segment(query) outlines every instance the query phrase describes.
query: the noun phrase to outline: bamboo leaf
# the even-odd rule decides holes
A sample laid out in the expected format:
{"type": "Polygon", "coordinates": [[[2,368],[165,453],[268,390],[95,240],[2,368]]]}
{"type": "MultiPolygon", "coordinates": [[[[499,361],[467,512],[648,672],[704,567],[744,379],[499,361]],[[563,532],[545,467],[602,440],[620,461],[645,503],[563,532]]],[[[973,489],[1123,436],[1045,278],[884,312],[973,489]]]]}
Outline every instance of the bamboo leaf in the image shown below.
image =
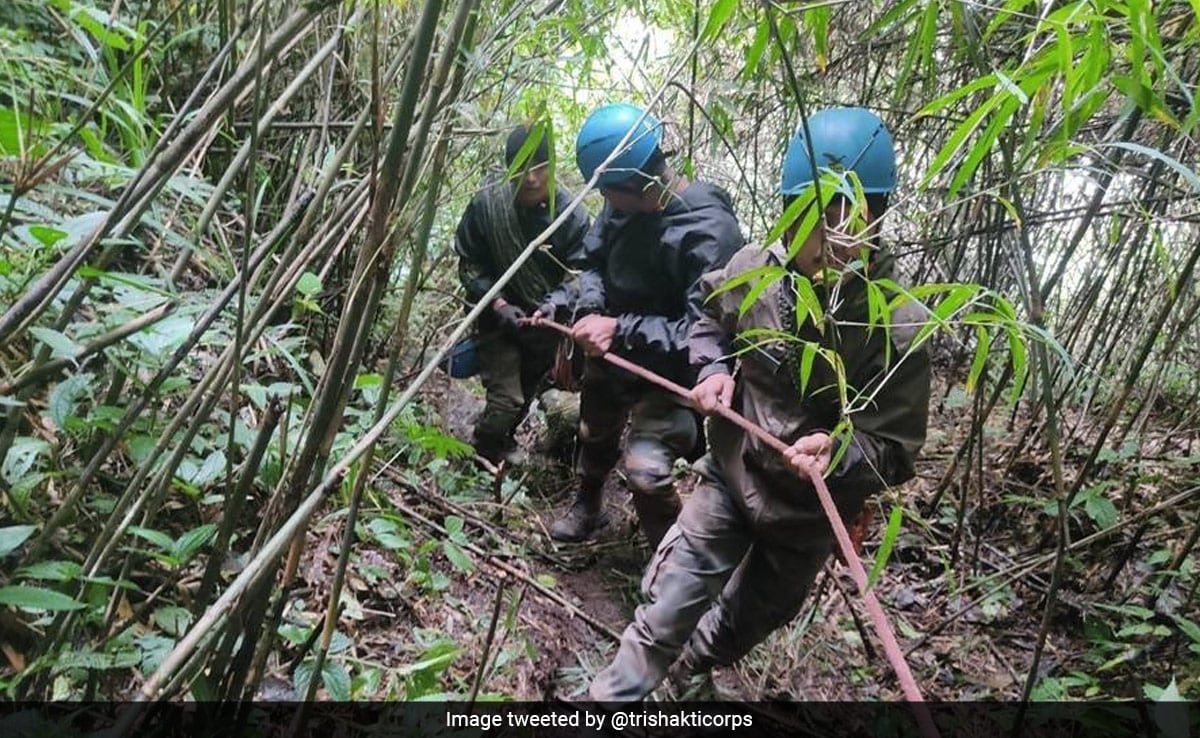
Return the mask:
{"type": "Polygon", "coordinates": [[[982,42],[987,43],[991,36],[1001,27],[1022,12],[1027,5],[1031,4],[1034,0],[1008,0],[1004,5],[996,10],[982,36],[982,42]]]}
{"type": "Polygon", "coordinates": [[[802,349],[800,364],[798,368],[800,383],[800,391],[801,397],[805,395],[811,376],[814,361],[818,353],[819,346],[812,342],[804,342],[802,349]]]}
{"type": "Polygon", "coordinates": [[[1007,75],[998,70],[994,73],[998,82],[1000,88],[1008,92],[1012,95],[1023,105],[1029,104],[1029,99],[1025,92],[1007,75]]]}
{"type": "Polygon", "coordinates": [[[764,17],[757,23],[755,37],[746,55],[746,62],[740,74],[741,81],[747,81],[753,78],[770,38],[770,28],[768,20],[764,17]]]}
{"type": "Polygon", "coordinates": [[[737,0],[717,0],[710,13],[704,29],[701,34],[701,39],[705,41],[712,41],[720,32],[738,5],[737,0]]]}
{"type": "Polygon", "coordinates": [[[779,240],[783,235],[810,206],[815,200],[816,195],[815,188],[806,188],[806,189],[787,206],[780,218],[769,231],[764,241],[765,244],[772,244],[779,240]]]}
{"type": "Polygon", "coordinates": [[[548,205],[549,213],[553,214],[557,212],[557,161],[555,132],[552,118],[545,118],[544,123],[546,131],[545,135],[547,143],[547,164],[548,170],[547,177],[548,205]]]}
{"type": "Polygon", "coordinates": [[[808,25],[814,40],[815,62],[818,69],[822,72],[826,71],[829,50],[828,41],[828,36],[830,16],[830,6],[820,5],[807,10],[804,15],[804,22],[808,25]]]}
{"type": "Polygon", "coordinates": [[[1007,334],[1014,379],[1012,392],[1010,396],[1010,401],[1015,404],[1022,393],[1027,376],[1028,365],[1027,348],[1019,331],[1014,328],[1009,328],[1007,334]]]}
{"type": "Polygon", "coordinates": [[[924,106],[913,117],[918,118],[943,111],[962,98],[979,91],[994,87],[997,81],[995,74],[988,74],[974,80],[941,97],[934,100],[924,106]]]}
{"type": "Polygon", "coordinates": [[[507,176],[510,180],[514,178],[526,168],[526,164],[534,154],[546,135],[546,125],[543,120],[530,125],[527,137],[515,155],[507,170],[507,176]]]}
{"type": "Polygon", "coordinates": [[[1174,158],[1159,150],[1131,142],[1110,142],[1100,144],[1099,147],[1114,147],[1130,151],[1137,154],[1158,160],[1180,175],[1195,190],[1200,194],[1200,175],[1174,158]]]}
{"type": "Polygon", "coordinates": [[[913,348],[921,345],[937,327],[944,325],[959,309],[976,295],[980,289],[979,285],[965,284],[955,285],[933,310],[931,316],[932,320],[922,327],[912,341],[913,348]]]}
{"type": "Polygon", "coordinates": [[[823,334],[825,321],[824,312],[819,298],[811,281],[804,275],[798,274],[793,277],[793,282],[796,293],[796,323],[798,329],[810,320],[819,333],[823,334]]]}
{"type": "Polygon", "coordinates": [[[853,423],[847,418],[842,418],[835,427],[830,435],[834,445],[834,450],[828,467],[826,471],[826,476],[833,473],[839,466],[849,449],[854,437],[853,423]]]}
{"type": "Polygon", "coordinates": [[[769,278],[773,275],[776,280],[785,273],[785,269],[777,265],[766,265],[755,268],[734,276],[728,279],[714,289],[706,300],[710,300],[723,293],[730,291],[753,281],[769,278]]]}
{"type": "Polygon", "coordinates": [[[983,327],[976,327],[977,341],[973,360],[967,377],[966,386],[968,392],[973,392],[979,378],[985,367],[991,341],[991,333],[983,327]]]}
{"type": "Polygon", "coordinates": [[[1013,115],[1021,107],[1018,100],[1010,98],[1002,104],[980,134],[967,155],[957,169],[947,189],[947,197],[952,199],[956,197],[960,191],[992,149],[1000,133],[1008,124],[1013,115]]]}
{"type": "Polygon", "coordinates": [[[897,504],[891,511],[886,529],[878,551],[875,556],[871,570],[868,577],[868,588],[872,588],[889,561],[903,521],[903,509],[897,504]]]}
{"type": "MultiPolygon", "coordinates": [[[[948,164],[957,154],[970,136],[982,122],[1007,96],[1000,94],[996,94],[989,98],[975,109],[964,121],[957,126],[931,163],[921,183],[922,188],[927,187],[937,175],[941,173],[948,164]]],[[[990,148],[990,142],[986,145],[990,148]]]]}
{"type": "Polygon", "coordinates": [[[784,273],[781,268],[764,276],[754,283],[740,302],[738,312],[739,319],[743,317],[751,309],[765,291],[782,277],[784,273]]]}
{"type": "MultiPolygon", "coordinates": [[[[887,31],[891,30],[892,26],[906,24],[916,11],[914,7],[921,0],[904,0],[894,4],[881,16],[876,20],[864,31],[862,36],[864,40],[877,36],[887,31]]],[[[937,2],[927,2],[927,7],[931,5],[936,7],[937,2]]]]}

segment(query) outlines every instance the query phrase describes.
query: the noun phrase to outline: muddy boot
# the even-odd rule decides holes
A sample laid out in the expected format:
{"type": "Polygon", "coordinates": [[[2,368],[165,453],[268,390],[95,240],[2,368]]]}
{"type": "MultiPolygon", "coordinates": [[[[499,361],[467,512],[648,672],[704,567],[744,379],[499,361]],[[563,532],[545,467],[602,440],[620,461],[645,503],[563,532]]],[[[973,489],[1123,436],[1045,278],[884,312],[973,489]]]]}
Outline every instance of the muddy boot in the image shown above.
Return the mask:
{"type": "Polygon", "coordinates": [[[522,465],[527,459],[527,455],[515,445],[515,441],[512,437],[499,438],[488,435],[477,434],[473,444],[478,455],[497,467],[503,462],[507,462],[509,467],[522,465]]]}
{"type": "Polygon", "coordinates": [[[550,535],[555,540],[573,542],[584,540],[605,523],[606,519],[602,512],[602,490],[603,480],[582,480],[571,505],[567,512],[550,526],[550,535]]]}
{"type": "Polygon", "coordinates": [[[681,506],[678,496],[671,489],[665,494],[651,494],[635,491],[631,493],[633,505],[642,531],[649,543],[652,551],[657,549],[659,544],[679,514],[681,506]]]}
{"type": "Polygon", "coordinates": [[[686,648],[684,654],[671,666],[664,681],[663,687],[667,694],[675,701],[691,701],[701,699],[713,699],[714,689],[710,670],[697,670],[695,666],[690,659],[686,648]]]}

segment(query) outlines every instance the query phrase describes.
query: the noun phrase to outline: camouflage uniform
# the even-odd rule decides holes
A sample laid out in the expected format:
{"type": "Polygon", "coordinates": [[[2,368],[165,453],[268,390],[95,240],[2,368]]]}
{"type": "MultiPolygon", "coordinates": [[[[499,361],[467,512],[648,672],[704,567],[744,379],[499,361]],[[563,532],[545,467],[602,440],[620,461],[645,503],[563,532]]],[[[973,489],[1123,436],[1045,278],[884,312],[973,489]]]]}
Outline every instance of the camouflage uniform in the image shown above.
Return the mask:
{"type": "MultiPolygon", "coordinates": [[[[687,358],[687,331],[699,308],[700,279],[705,272],[721,267],[744,243],[728,195],[718,187],[695,181],[669,199],[660,213],[622,213],[607,205],[587,235],[578,283],[565,285],[550,299],[561,320],[599,313],[616,317],[617,325],[611,351],[688,387],[693,377],[687,358]]],[[[694,412],[678,398],[596,358],[585,361],[580,411],[578,471],[581,486],[571,511],[550,530],[558,539],[571,540],[587,536],[597,521],[601,487],[608,472],[622,460],[642,528],[653,545],[659,541],[678,513],[679,503],[674,491],[672,473],[675,459],[689,452],[696,443],[697,421],[694,412]],[[630,431],[622,459],[621,435],[628,419],[630,431]]]]}
{"type": "MultiPolygon", "coordinates": [[[[515,447],[514,430],[526,413],[541,380],[553,364],[558,338],[546,331],[524,330],[514,333],[501,329],[492,311],[485,311],[475,325],[481,379],[485,389],[486,405],[476,422],[474,443],[479,454],[496,461],[515,447]]],[[[459,274],[469,303],[479,301],[527,244],[549,226],[573,198],[569,192],[559,187],[555,200],[556,213],[545,204],[532,208],[517,207],[513,202],[514,186],[499,174],[491,174],[465,211],[456,230],[455,247],[459,257],[459,274]]],[[[541,304],[547,294],[564,279],[563,265],[581,259],[583,238],[591,223],[585,209],[578,206],[550,238],[549,253],[536,251],[500,293],[505,300],[529,312],[541,304]]]]}
{"type": "MultiPolygon", "coordinates": [[[[793,473],[778,453],[717,416],[709,425],[710,453],[697,464],[700,482],[656,553],[641,583],[646,600],[623,635],[617,657],[591,684],[591,697],[605,701],[638,700],[652,691],[679,657],[676,669],[687,674],[736,661],[776,628],[792,620],[832,549],[832,532],[809,482],[793,473]]],[[[870,332],[849,322],[867,323],[863,283],[857,278],[842,285],[843,300],[822,337],[809,320],[798,332],[802,338],[839,351],[850,387],[868,393],[878,390],[873,402],[853,415],[854,438],[839,464],[826,477],[843,521],[854,520],[869,495],[913,477],[915,457],[925,440],[931,370],[924,349],[903,357],[917,329],[900,324],[921,322],[921,308],[908,304],[892,314],[890,358],[882,327],[870,332]]],[[[731,407],[789,445],[808,433],[833,430],[841,414],[832,370],[819,358],[814,362],[806,392],[800,393],[796,369],[796,343],[781,342],[750,348],[746,341],[730,339],[749,327],[796,333],[794,288],[786,277],[770,286],[739,319],[739,305],[751,286],[747,284],[713,297],[692,329],[689,349],[700,379],[732,369],[732,353],[743,348],[731,407]]],[[[726,268],[704,276],[705,295],[732,277],[760,267],[785,264],[783,249],[750,247],[739,252],[726,268]]],[[[891,257],[878,253],[871,266],[872,279],[890,275],[891,257]]]]}

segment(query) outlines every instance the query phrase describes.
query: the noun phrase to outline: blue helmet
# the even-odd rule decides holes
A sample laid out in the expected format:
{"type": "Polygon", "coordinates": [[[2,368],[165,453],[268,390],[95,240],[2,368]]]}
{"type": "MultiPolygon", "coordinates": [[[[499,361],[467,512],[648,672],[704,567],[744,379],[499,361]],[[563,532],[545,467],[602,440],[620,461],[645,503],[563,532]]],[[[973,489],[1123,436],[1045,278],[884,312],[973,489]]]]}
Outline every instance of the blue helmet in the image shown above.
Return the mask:
{"type": "MultiPolygon", "coordinates": [[[[890,193],[896,186],[896,159],[892,138],[885,124],[876,114],[863,108],[841,107],[819,111],[808,118],[807,125],[811,140],[812,151],[816,158],[816,170],[822,173],[832,171],[838,172],[855,171],[861,183],[866,194],[890,193]]],[[[782,195],[797,195],[814,180],[814,167],[809,155],[809,147],[805,137],[805,129],[802,125],[790,142],[784,160],[780,189],[782,195]]]]}
{"type": "Polygon", "coordinates": [[[647,112],[643,118],[643,109],[627,103],[616,103],[600,107],[591,113],[579,131],[576,142],[576,162],[585,180],[590,180],[601,164],[610,156],[626,135],[640,119],[637,129],[629,137],[624,147],[598,179],[598,186],[605,187],[626,180],[647,164],[658,149],[662,136],[662,125],[658,119],[647,112]]]}

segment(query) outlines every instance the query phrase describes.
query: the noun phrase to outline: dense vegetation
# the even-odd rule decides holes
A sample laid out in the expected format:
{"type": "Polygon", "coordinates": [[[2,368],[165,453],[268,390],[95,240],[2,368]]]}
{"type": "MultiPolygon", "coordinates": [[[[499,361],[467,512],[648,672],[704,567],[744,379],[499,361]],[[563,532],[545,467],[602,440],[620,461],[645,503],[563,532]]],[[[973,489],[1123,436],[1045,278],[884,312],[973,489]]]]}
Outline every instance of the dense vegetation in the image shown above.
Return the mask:
{"type": "MultiPolygon", "coordinates": [[[[550,120],[560,180],[579,192],[572,137],[591,107],[618,98],[653,106],[684,169],[729,189],[751,238],[766,238],[780,215],[775,188],[783,146],[803,115],[828,104],[864,104],[884,114],[899,140],[902,185],[885,226],[910,282],[928,285],[940,387],[921,479],[879,500],[887,525],[866,548],[888,566],[880,586],[930,697],[1200,697],[1200,632],[1195,545],[1200,534],[1200,292],[1194,274],[1200,251],[1199,2],[1134,0],[965,2],[647,3],[499,0],[274,3],[227,0],[11,0],[0,7],[0,596],[0,689],[7,697],[260,696],[281,675],[297,693],[338,698],[571,694],[597,666],[633,586],[618,575],[617,616],[586,631],[594,642],[570,658],[545,659],[554,648],[545,606],[571,614],[571,552],[549,550],[535,519],[561,470],[496,478],[475,469],[449,410],[470,402],[469,386],[449,386],[434,367],[466,325],[455,279],[451,234],[465,203],[516,121],[550,120]],[[1015,309],[1003,322],[976,309],[999,294],[1015,309]]],[[[808,613],[737,671],[742,696],[854,697],[895,692],[831,574],[808,613]],[[844,655],[821,645],[833,632],[859,644],[839,682],[804,682],[844,655]]],[[[587,550],[591,567],[628,539],[587,550]]]]}

